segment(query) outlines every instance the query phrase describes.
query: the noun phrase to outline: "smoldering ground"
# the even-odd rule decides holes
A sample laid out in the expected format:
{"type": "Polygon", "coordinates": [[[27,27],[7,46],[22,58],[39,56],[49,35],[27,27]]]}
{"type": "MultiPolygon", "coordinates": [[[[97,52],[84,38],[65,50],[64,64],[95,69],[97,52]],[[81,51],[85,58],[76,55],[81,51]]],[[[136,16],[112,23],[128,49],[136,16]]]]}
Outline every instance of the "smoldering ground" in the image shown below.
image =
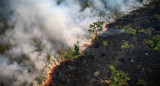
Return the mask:
{"type": "Polygon", "coordinates": [[[45,82],[45,77],[49,67],[57,64],[60,59],[59,53],[64,52],[68,49],[74,47],[72,46],[78,42],[82,48],[83,44],[88,42],[88,35],[89,37],[88,28],[89,24],[95,21],[104,20],[108,23],[118,16],[120,16],[127,13],[133,9],[143,6],[143,4],[148,0],[144,0],[141,3],[135,0],[9,0],[7,6],[10,10],[12,14],[8,15],[7,22],[8,27],[6,27],[5,32],[0,35],[1,42],[0,40],[1,49],[4,51],[0,53],[0,83],[6,86],[21,86],[40,85],[44,80],[45,82]]]}

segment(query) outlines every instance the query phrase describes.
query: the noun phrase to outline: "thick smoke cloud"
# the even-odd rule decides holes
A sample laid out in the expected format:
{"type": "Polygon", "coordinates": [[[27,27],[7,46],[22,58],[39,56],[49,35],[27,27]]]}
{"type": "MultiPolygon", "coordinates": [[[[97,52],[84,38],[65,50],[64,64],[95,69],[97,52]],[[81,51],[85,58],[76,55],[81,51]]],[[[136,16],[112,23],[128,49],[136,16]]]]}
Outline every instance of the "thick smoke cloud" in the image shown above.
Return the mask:
{"type": "Polygon", "coordinates": [[[79,42],[81,47],[83,44],[88,42],[89,33],[87,32],[89,24],[95,21],[107,19],[106,23],[117,17],[116,16],[113,10],[118,10],[122,14],[128,13],[131,10],[137,7],[141,7],[143,3],[140,3],[135,0],[9,0],[9,4],[13,14],[8,20],[9,27],[10,26],[4,34],[0,36],[0,44],[4,46],[9,46],[0,56],[0,83],[4,82],[5,86],[21,86],[40,85],[45,79],[46,72],[50,65],[56,65],[60,59],[59,53],[64,52],[68,49],[72,48],[75,43],[79,42]]]}

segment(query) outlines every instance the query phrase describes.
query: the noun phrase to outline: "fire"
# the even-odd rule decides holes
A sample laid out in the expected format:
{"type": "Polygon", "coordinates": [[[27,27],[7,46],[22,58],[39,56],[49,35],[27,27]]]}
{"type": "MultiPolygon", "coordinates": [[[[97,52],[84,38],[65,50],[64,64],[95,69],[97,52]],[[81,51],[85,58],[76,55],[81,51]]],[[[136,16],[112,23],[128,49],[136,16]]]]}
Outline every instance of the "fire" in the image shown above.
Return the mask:
{"type": "Polygon", "coordinates": [[[50,83],[53,84],[51,80],[52,80],[51,77],[52,79],[51,74],[55,71],[53,71],[57,65],[58,66],[59,66],[61,62],[60,60],[60,63],[59,63],[51,68],[48,73],[47,77],[46,78],[46,82],[41,86],[49,86],[50,83]]]}
{"type": "MultiPolygon", "coordinates": [[[[44,86],[49,86],[50,84],[54,85],[53,81],[52,83],[52,77],[54,77],[50,74],[53,74],[56,67],[61,65],[62,62],[68,61],[70,60],[64,60],[60,61],[57,65],[54,66],[50,69],[46,78],[46,82],[41,85],[44,86]]],[[[93,41],[96,37],[95,34],[92,38],[92,39],[89,40],[89,44],[81,51],[81,53],[85,52],[83,51],[90,47],[93,43],[93,41]]],[[[100,33],[99,32],[98,36],[104,32],[107,31],[107,26],[106,28],[107,24],[106,22],[103,26],[104,30],[100,33]]]]}
{"type": "Polygon", "coordinates": [[[61,62],[60,60],[58,64],[53,66],[54,67],[50,67],[52,68],[50,69],[46,78],[46,82],[41,85],[42,86],[49,86],[50,84],[54,85],[54,83],[52,81],[52,75],[50,75],[54,73],[54,69],[59,66],[60,66],[62,62],[68,61],[70,60],[61,60],[61,62]]]}
{"type": "MultiPolygon", "coordinates": [[[[62,62],[68,61],[70,60],[63,60],[61,61],[56,65],[51,68],[48,73],[48,75],[46,79],[46,80],[45,84],[44,82],[42,86],[49,86],[49,84],[55,85],[54,84],[52,81],[52,77],[54,77],[50,74],[53,74],[56,67],[61,65],[62,62]]],[[[93,41],[96,37],[97,36],[93,36],[89,41],[89,45],[88,43],[87,45],[81,52],[81,53],[85,52],[83,51],[90,47],[93,43],[93,41]]],[[[98,35],[98,36],[103,33],[106,31],[107,31],[107,23],[105,23],[103,27],[104,29],[101,34],[100,32],[98,35]]],[[[131,12],[122,16],[121,18],[122,18],[128,15],[131,15],[132,12],[138,9],[141,9],[139,8],[131,10],[131,12]]],[[[114,21],[109,23],[112,23],[117,22],[115,21],[119,18],[114,19],[116,20],[112,20],[114,21]]],[[[147,3],[145,4],[147,4],[151,3],[149,2],[147,3]]]]}

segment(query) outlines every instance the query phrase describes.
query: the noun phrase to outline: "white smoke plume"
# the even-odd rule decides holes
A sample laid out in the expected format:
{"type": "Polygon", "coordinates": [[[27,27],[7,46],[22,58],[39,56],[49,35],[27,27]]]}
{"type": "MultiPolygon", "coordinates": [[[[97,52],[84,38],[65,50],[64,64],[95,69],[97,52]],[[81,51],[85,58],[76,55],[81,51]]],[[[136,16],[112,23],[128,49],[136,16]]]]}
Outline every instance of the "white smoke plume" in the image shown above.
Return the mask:
{"type": "Polygon", "coordinates": [[[1,41],[0,42],[1,46],[7,46],[4,52],[0,54],[0,83],[4,83],[5,86],[30,86],[34,85],[36,86],[41,84],[45,80],[45,76],[43,73],[47,70],[45,70],[48,65],[56,65],[59,60],[61,59],[59,55],[60,52],[64,52],[68,49],[73,47],[73,45],[79,41],[81,48],[84,43],[86,43],[88,40],[87,36],[89,35],[88,30],[88,25],[95,21],[107,19],[107,23],[108,22],[117,17],[114,14],[113,10],[118,10],[122,14],[128,13],[131,10],[144,5],[134,0],[9,0],[9,5],[13,13],[13,14],[8,20],[9,27],[8,27],[6,32],[0,36],[1,41]]]}

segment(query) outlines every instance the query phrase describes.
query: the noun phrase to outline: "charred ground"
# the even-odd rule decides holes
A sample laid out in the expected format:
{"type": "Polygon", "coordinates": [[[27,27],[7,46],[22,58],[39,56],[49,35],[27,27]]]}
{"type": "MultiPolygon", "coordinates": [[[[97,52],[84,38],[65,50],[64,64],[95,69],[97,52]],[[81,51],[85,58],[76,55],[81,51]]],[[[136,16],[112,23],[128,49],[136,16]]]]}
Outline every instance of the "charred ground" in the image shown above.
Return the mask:
{"type": "Polygon", "coordinates": [[[52,78],[52,84],[51,82],[49,86],[53,86],[51,85],[58,86],[108,86],[108,84],[104,81],[109,80],[110,80],[111,74],[109,67],[111,65],[115,66],[116,69],[124,71],[125,73],[130,79],[128,82],[130,86],[160,86],[160,54],[159,50],[155,49],[155,47],[152,47],[145,42],[148,40],[152,40],[153,36],[156,36],[159,40],[160,30],[160,20],[157,15],[160,15],[160,1],[158,0],[157,0],[152,2],[144,7],[134,11],[127,15],[118,19],[114,22],[108,25],[107,24],[108,30],[112,29],[125,29],[126,27],[131,28],[132,28],[133,33],[129,33],[125,31],[124,33],[120,34],[112,35],[105,33],[104,32],[105,36],[103,35],[98,37],[98,40],[93,40],[94,44],[84,51],[84,56],[82,56],[72,61],[68,61],[62,62],[60,66],[58,66],[54,69],[52,74],[50,74],[52,78]],[[128,41],[128,45],[132,45],[132,48],[125,48],[123,49],[122,45],[125,43],[123,42],[127,43],[128,41]],[[104,41],[106,41],[108,45],[103,45],[104,41]],[[142,83],[139,82],[141,81],[142,83]]]}

